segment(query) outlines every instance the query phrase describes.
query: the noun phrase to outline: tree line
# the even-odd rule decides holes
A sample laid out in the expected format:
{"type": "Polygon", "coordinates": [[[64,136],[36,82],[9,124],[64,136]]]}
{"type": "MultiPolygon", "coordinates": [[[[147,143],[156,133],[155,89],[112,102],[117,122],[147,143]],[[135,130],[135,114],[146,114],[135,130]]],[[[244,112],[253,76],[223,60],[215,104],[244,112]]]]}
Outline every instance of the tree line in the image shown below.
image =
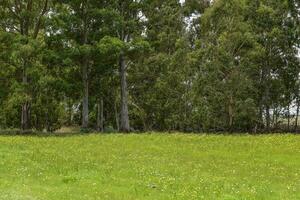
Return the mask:
{"type": "Polygon", "coordinates": [[[0,129],[19,128],[23,130],[54,131],[63,126],[81,126],[83,131],[94,129],[101,131],[108,130],[126,132],[135,131],[182,131],[186,132],[233,131],[247,132],[270,131],[297,131],[300,106],[299,51],[300,17],[300,0],[185,0],[184,2],[175,0],[0,0],[0,129]]]}

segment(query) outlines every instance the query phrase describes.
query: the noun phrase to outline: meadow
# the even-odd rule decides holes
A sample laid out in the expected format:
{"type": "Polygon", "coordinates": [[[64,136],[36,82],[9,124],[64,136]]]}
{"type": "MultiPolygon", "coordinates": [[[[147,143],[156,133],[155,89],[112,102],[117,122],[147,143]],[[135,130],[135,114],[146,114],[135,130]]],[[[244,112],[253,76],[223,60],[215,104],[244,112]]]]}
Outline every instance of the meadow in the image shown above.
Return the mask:
{"type": "Polygon", "coordinates": [[[259,136],[241,135],[197,135],[175,134],[149,134],[133,135],[109,134],[105,135],[95,134],[88,135],[52,136],[0,136],[0,200],[130,200],[169,200],[196,199],[227,200],[276,199],[281,200],[300,199],[300,136],[294,135],[263,135],[259,136]]]}

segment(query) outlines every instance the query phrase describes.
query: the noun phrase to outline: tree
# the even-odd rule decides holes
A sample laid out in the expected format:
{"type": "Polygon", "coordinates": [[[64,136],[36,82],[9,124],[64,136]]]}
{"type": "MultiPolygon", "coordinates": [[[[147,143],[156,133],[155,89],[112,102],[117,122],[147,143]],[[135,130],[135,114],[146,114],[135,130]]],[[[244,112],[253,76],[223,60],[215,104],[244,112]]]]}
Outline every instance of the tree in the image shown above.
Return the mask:
{"type": "Polygon", "coordinates": [[[284,130],[297,130],[300,106],[299,83],[299,43],[300,5],[297,0],[220,0],[216,1],[202,0],[164,0],[113,0],[109,1],[87,0],[2,0],[0,6],[0,128],[14,128],[19,127],[21,115],[21,126],[22,130],[54,131],[63,126],[81,125],[83,132],[93,128],[99,131],[115,131],[128,132],[132,130],[187,131],[243,131],[248,132],[284,130]]]}
{"type": "Polygon", "coordinates": [[[119,129],[123,132],[129,132],[130,130],[129,114],[128,105],[128,91],[127,74],[127,70],[130,64],[129,60],[130,52],[134,50],[133,44],[135,40],[141,37],[143,31],[142,20],[143,16],[142,9],[142,2],[130,0],[122,1],[117,0],[112,2],[108,8],[114,15],[114,22],[111,27],[112,33],[110,36],[111,38],[107,37],[104,42],[111,42],[110,45],[113,50],[118,53],[118,62],[120,78],[120,92],[121,96],[120,101],[120,125],[119,129]]]}
{"type": "Polygon", "coordinates": [[[43,27],[43,23],[46,15],[49,9],[50,0],[42,0],[34,1],[30,0],[24,1],[17,1],[3,0],[0,6],[2,18],[0,23],[3,29],[8,32],[17,34],[19,38],[17,47],[22,48],[18,50],[19,55],[19,59],[16,64],[19,70],[23,71],[22,72],[21,80],[23,88],[24,96],[22,104],[21,125],[21,130],[26,130],[30,128],[30,115],[31,95],[28,91],[29,83],[29,76],[28,72],[34,63],[33,62],[35,55],[36,55],[34,51],[33,46],[38,44],[38,37],[40,32],[43,27]]]}
{"type": "Polygon", "coordinates": [[[132,90],[133,114],[139,130],[164,130],[168,129],[172,130],[181,126],[177,119],[181,117],[180,112],[182,111],[180,102],[183,100],[182,96],[185,74],[180,74],[183,72],[182,66],[183,58],[188,50],[186,43],[183,18],[184,18],[182,5],[177,1],[172,0],[168,1],[143,1],[143,8],[145,31],[144,36],[146,41],[150,44],[151,50],[146,57],[142,58],[130,69],[131,75],[129,78],[132,83],[132,90]]]}
{"type": "Polygon", "coordinates": [[[81,125],[83,129],[87,129],[89,126],[89,98],[90,80],[91,82],[90,76],[91,72],[95,66],[96,53],[96,44],[103,36],[103,32],[107,31],[103,25],[103,19],[106,23],[105,17],[109,14],[105,11],[104,6],[105,2],[101,3],[95,0],[75,1],[68,0],[64,1],[58,1],[53,15],[54,19],[59,22],[56,24],[57,30],[53,35],[59,34],[63,35],[65,42],[69,45],[64,45],[69,52],[69,57],[73,64],[79,67],[75,72],[80,74],[82,81],[82,121],[81,125]]]}
{"type": "Polygon", "coordinates": [[[288,88],[292,87],[295,77],[298,77],[298,69],[294,67],[297,54],[296,46],[295,45],[299,39],[299,35],[295,35],[299,18],[293,12],[295,9],[296,4],[290,4],[294,1],[278,1],[274,2],[268,1],[246,1],[247,9],[246,13],[247,18],[247,22],[251,25],[258,43],[260,45],[261,51],[260,57],[256,59],[260,74],[257,75],[257,80],[261,80],[257,84],[257,90],[260,96],[259,102],[261,119],[263,119],[263,115],[265,115],[265,122],[266,130],[270,132],[271,124],[271,116],[272,104],[274,105],[277,99],[278,100],[282,98],[275,96],[279,95],[284,96],[288,99],[286,104],[291,105],[292,99],[291,100],[292,94],[286,90],[287,93],[283,92],[278,92],[277,87],[281,85],[276,82],[283,82],[288,88]]]}

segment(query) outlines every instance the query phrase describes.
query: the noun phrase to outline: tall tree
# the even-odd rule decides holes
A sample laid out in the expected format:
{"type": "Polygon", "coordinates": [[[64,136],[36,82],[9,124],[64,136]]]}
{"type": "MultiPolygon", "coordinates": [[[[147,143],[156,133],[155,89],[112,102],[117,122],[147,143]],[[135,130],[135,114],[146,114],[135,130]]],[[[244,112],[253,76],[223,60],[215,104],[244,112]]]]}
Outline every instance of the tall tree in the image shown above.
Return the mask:
{"type": "Polygon", "coordinates": [[[112,39],[112,45],[117,44],[116,49],[120,48],[119,49],[118,56],[119,56],[118,60],[120,79],[120,92],[121,96],[120,111],[120,131],[125,132],[129,132],[130,130],[129,112],[128,105],[128,92],[127,71],[131,62],[130,61],[130,52],[134,50],[133,44],[136,39],[140,38],[143,32],[143,28],[142,23],[143,20],[142,5],[141,1],[127,0],[124,1],[118,0],[111,2],[110,6],[111,12],[115,13],[115,21],[111,28],[113,30],[112,39]]]}
{"type": "Polygon", "coordinates": [[[271,125],[271,114],[274,107],[276,101],[280,101],[281,97],[284,95],[288,105],[291,105],[292,100],[290,91],[284,90],[288,93],[282,92],[278,92],[278,86],[280,82],[287,86],[287,88],[291,88],[296,77],[298,77],[298,72],[297,67],[294,67],[297,54],[296,45],[299,40],[299,36],[296,31],[299,23],[297,23],[298,19],[297,14],[294,13],[296,5],[294,1],[287,1],[283,0],[274,2],[275,1],[246,1],[247,9],[246,13],[247,21],[251,26],[255,34],[256,39],[261,49],[260,57],[256,58],[257,65],[259,68],[259,73],[256,78],[261,81],[257,82],[257,91],[259,91],[260,97],[259,101],[260,109],[260,117],[262,120],[264,115],[266,131],[270,131],[271,125]]]}
{"type": "Polygon", "coordinates": [[[96,53],[96,44],[103,36],[103,31],[105,31],[105,24],[103,27],[103,20],[107,13],[104,8],[105,2],[100,3],[94,0],[88,0],[80,1],[67,0],[63,1],[58,1],[53,16],[60,23],[57,23],[57,33],[53,33],[63,35],[68,45],[64,46],[68,49],[70,60],[79,68],[75,73],[81,75],[82,85],[82,94],[81,92],[82,100],[81,104],[82,106],[82,120],[81,127],[86,130],[89,126],[89,102],[90,91],[89,93],[91,79],[90,76],[92,71],[95,66],[96,53]]]}
{"type": "MultiPolygon", "coordinates": [[[[3,29],[10,33],[14,33],[19,34],[24,48],[30,48],[33,43],[36,43],[35,40],[38,40],[38,36],[44,24],[44,19],[49,9],[50,0],[41,0],[35,1],[31,0],[21,1],[17,1],[3,0],[0,6],[1,12],[3,16],[0,23],[3,29]]],[[[32,61],[32,57],[35,54],[30,54],[27,49],[27,54],[22,54],[20,62],[22,73],[21,80],[24,88],[25,94],[28,98],[25,98],[22,105],[21,124],[21,129],[26,130],[30,128],[30,95],[28,91],[29,80],[28,73],[29,68],[33,65],[32,61]]]]}

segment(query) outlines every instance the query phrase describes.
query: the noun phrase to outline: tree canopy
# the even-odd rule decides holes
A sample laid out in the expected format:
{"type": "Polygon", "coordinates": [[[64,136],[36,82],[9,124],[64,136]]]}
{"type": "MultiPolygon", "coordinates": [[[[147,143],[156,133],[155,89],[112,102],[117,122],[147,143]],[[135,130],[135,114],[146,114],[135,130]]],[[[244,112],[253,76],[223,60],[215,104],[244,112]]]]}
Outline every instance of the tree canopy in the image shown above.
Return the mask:
{"type": "Polygon", "coordinates": [[[298,131],[298,117],[300,109],[300,62],[299,58],[300,38],[300,2],[296,0],[228,0],[202,1],[188,0],[182,2],[178,0],[112,0],[108,1],[86,0],[26,0],[20,1],[0,0],[0,128],[16,128],[24,130],[54,131],[64,126],[80,126],[84,132],[94,128],[99,131],[112,130],[126,132],[135,131],[184,131],[188,132],[231,131],[255,132],[260,131],[298,131]]]}

